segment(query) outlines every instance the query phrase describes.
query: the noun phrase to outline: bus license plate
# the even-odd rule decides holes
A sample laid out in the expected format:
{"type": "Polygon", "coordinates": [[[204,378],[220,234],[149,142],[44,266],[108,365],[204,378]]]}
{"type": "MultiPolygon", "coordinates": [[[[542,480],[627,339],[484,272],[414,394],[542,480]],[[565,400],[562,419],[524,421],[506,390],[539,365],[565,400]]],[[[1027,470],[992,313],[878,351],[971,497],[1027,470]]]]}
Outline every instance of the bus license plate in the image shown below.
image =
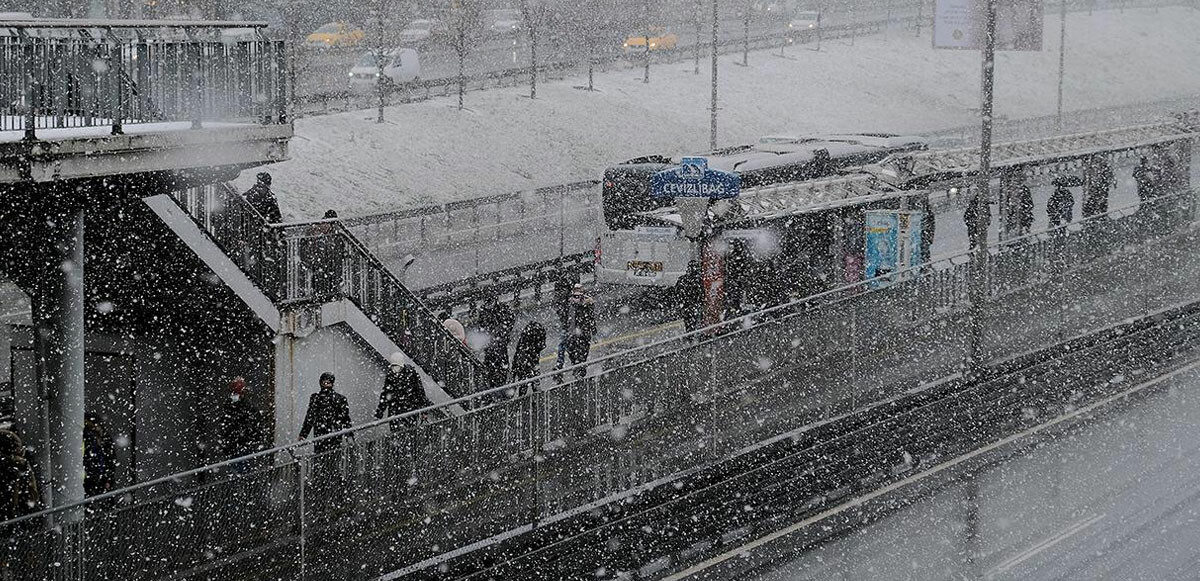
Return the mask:
{"type": "Polygon", "coordinates": [[[649,277],[651,278],[660,276],[663,270],[663,266],[662,262],[635,261],[629,261],[627,264],[627,271],[631,273],[633,277],[649,277]]]}

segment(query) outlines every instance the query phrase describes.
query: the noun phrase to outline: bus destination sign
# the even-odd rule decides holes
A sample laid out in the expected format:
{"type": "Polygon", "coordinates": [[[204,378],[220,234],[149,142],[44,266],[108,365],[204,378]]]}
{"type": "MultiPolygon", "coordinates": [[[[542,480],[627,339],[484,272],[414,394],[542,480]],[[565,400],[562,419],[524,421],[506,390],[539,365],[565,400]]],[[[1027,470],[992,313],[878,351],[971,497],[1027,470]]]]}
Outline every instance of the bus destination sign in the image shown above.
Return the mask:
{"type": "Polygon", "coordinates": [[[684,157],[678,167],[661,171],[652,175],[650,182],[651,196],[659,198],[693,197],[715,199],[735,198],[740,194],[740,178],[737,174],[708,168],[706,158],[698,157],[684,157]]]}

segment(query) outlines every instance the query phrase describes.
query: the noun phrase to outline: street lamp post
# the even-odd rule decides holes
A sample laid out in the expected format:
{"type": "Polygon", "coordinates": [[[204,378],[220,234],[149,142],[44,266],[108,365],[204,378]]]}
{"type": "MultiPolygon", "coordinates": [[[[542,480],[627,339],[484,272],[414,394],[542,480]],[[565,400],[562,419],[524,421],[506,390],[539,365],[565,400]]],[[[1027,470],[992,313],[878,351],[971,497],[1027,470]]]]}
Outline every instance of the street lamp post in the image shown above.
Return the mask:
{"type": "Polygon", "coordinates": [[[996,0],[986,0],[984,44],[982,58],[982,79],[980,161],[976,185],[971,195],[970,220],[973,225],[970,229],[972,258],[971,263],[971,278],[969,287],[970,301],[970,342],[968,346],[966,371],[973,374],[978,367],[983,337],[983,304],[987,296],[985,263],[987,259],[987,232],[989,219],[988,204],[989,198],[992,131],[996,13],[996,0]]]}
{"type": "Polygon", "coordinates": [[[1057,98],[1056,132],[1061,133],[1063,129],[1063,98],[1065,67],[1065,39],[1067,8],[1067,0],[1060,0],[1060,45],[1057,98]]]}
{"type": "Polygon", "coordinates": [[[712,48],[711,109],[710,142],[710,149],[715,150],[717,146],[717,117],[718,83],[718,41],[719,23],[718,0],[713,0],[712,5],[712,48]]]}

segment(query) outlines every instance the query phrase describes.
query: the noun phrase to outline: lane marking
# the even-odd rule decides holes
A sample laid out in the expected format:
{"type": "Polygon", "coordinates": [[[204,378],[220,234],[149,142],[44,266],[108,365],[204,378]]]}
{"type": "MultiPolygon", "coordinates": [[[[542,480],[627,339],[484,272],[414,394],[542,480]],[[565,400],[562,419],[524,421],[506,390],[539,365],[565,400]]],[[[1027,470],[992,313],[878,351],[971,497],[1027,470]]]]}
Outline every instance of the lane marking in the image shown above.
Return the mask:
{"type": "Polygon", "coordinates": [[[1181,368],[1140,384],[1050,421],[1004,438],[968,454],[960,456],[880,489],[855,498],[842,504],[825,510],[783,529],[769,534],[668,577],[663,581],[679,581],[722,563],[775,540],[789,535],[811,525],[846,511],[863,505],[872,500],[942,472],[1016,441],[1036,434],[1066,421],[1091,412],[1118,400],[1152,387],[1200,367],[1200,359],[1181,368]]]}
{"type": "Polygon", "coordinates": [[[985,578],[989,579],[1006,572],[1018,566],[1022,563],[1078,533],[1105,518],[1106,514],[1092,516],[1071,525],[1052,536],[1045,539],[1026,550],[1001,563],[986,573],[985,578]]]}

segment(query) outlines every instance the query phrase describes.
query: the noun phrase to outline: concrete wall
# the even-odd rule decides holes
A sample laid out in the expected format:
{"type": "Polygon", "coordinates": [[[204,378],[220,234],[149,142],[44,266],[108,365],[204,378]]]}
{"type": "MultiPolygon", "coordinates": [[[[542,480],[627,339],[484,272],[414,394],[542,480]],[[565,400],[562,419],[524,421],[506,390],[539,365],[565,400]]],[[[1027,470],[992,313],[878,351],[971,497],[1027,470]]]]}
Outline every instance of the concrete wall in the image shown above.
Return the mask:
{"type": "Polygon", "coordinates": [[[346,325],[339,324],[316,329],[306,335],[280,335],[276,341],[275,375],[276,379],[275,402],[276,444],[280,445],[295,442],[299,434],[310,396],[319,390],[319,376],[326,371],[334,372],[336,378],[335,389],[349,399],[351,420],[356,424],[372,420],[387,369],[387,362],[346,325]]]}

